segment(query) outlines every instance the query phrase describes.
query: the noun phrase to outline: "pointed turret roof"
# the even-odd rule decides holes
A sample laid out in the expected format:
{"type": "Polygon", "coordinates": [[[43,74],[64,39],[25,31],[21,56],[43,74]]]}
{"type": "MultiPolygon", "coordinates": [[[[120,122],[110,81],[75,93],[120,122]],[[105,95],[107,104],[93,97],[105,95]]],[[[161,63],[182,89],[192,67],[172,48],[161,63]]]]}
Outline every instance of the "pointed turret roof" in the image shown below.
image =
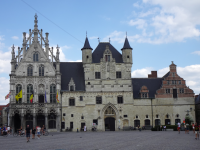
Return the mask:
{"type": "Polygon", "coordinates": [[[132,49],[130,46],[129,42],[127,38],[128,37],[126,37],[123,48],[120,50],[128,49],[132,49]]]}
{"type": "Polygon", "coordinates": [[[87,37],[86,37],[85,41],[84,46],[81,50],[87,49],[91,49],[92,50],[92,48],[91,48],[87,37]]]}

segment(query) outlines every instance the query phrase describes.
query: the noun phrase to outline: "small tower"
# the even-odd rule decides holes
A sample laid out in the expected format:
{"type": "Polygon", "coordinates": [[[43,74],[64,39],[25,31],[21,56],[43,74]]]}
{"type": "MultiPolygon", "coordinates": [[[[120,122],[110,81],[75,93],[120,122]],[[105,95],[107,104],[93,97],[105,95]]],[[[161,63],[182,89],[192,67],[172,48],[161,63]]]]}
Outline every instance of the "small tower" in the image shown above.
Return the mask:
{"type": "Polygon", "coordinates": [[[123,62],[126,63],[131,63],[132,65],[132,48],[131,48],[127,37],[126,36],[123,48],[120,50],[122,50],[122,54],[123,62]]]}
{"type": "Polygon", "coordinates": [[[170,75],[173,77],[175,77],[177,73],[176,72],[176,66],[172,60],[172,63],[169,67],[170,71],[170,75]]]}
{"type": "Polygon", "coordinates": [[[15,72],[15,63],[16,65],[15,53],[14,48],[15,50],[14,43],[12,47],[10,48],[12,48],[11,55],[12,53],[11,66],[11,74],[14,74],[15,72]]]}
{"type": "Polygon", "coordinates": [[[82,62],[85,63],[92,63],[92,50],[93,50],[90,46],[87,36],[86,37],[84,47],[80,50],[82,50],[82,62]]]}

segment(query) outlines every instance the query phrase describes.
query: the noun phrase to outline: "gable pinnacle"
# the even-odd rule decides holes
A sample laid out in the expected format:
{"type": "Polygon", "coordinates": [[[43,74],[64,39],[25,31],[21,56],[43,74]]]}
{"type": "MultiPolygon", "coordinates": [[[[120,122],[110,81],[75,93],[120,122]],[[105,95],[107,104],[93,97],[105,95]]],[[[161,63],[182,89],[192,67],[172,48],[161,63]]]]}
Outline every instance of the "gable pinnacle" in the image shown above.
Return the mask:
{"type": "Polygon", "coordinates": [[[34,17],[35,17],[34,23],[35,23],[34,28],[36,31],[38,26],[37,23],[38,23],[37,16],[38,18],[37,14],[37,12],[34,17]]]}
{"type": "Polygon", "coordinates": [[[87,37],[86,37],[85,41],[84,46],[81,50],[87,49],[91,49],[92,51],[92,49],[90,45],[87,37]]]}
{"type": "Polygon", "coordinates": [[[126,36],[123,48],[121,50],[127,49],[131,49],[132,51],[132,48],[131,48],[127,37],[126,36]]]}

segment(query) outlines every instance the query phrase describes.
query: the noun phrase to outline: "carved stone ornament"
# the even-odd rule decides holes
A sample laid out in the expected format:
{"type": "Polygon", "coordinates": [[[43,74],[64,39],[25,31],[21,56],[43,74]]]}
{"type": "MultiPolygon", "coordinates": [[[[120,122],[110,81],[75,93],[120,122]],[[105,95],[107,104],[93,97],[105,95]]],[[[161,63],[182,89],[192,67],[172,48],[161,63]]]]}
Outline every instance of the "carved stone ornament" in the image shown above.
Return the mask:
{"type": "Polygon", "coordinates": [[[40,93],[44,94],[45,90],[45,88],[43,84],[40,84],[38,89],[38,93],[40,93]]]}
{"type": "Polygon", "coordinates": [[[55,109],[54,108],[50,108],[48,111],[48,114],[56,114],[57,113],[55,109]]]}

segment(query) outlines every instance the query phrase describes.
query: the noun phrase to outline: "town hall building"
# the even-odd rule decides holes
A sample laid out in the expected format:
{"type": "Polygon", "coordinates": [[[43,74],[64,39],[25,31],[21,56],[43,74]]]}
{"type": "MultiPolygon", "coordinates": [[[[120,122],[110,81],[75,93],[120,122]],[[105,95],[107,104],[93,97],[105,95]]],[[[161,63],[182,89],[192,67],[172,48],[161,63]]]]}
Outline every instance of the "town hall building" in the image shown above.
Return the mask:
{"type": "Polygon", "coordinates": [[[63,131],[68,128],[74,131],[79,130],[86,126],[89,131],[95,123],[98,130],[107,131],[115,131],[125,126],[142,126],[151,127],[157,125],[173,125],[184,120],[188,112],[190,116],[195,122],[195,109],[194,92],[186,85],[186,81],[178,75],[176,66],[172,60],[168,72],[162,77],[157,77],[157,72],[153,71],[147,78],[131,78],[131,69],[133,64],[132,53],[132,48],[129,43],[127,36],[120,52],[109,42],[100,42],[94,51],[90,45],[87,36],[84,45],[80,52],[82,52],[82,62],[60,62],[59,55],[59,47],[56,48],[56,57],[53,54],[54,49],[49,47],[48,33],[45,33],[46,37],[43,37],[42,29],[38,30],[38,24],[37,15],[35,15],[34,25],[34,29],[29,31],[29,36],[27,39],[25,31],[23,34],[23,40],[22,49],[18,48],[18,54],[16,57],[13,45],[12,50],[11,71],[10,78],[10,90],[12,95],[10,99],[9,120],[10,124],[15,130],[28,124],[32,127],[45,125],[49,131],[63,131]],[[23,97],[17,101],[15,97],[22,89],[23,97]],[[32,93],[34,95],[33,102],[30,102],[30,97],[32,93]],[[57,92],[59,101],[58,103],[56,99],[57,92]]]}

